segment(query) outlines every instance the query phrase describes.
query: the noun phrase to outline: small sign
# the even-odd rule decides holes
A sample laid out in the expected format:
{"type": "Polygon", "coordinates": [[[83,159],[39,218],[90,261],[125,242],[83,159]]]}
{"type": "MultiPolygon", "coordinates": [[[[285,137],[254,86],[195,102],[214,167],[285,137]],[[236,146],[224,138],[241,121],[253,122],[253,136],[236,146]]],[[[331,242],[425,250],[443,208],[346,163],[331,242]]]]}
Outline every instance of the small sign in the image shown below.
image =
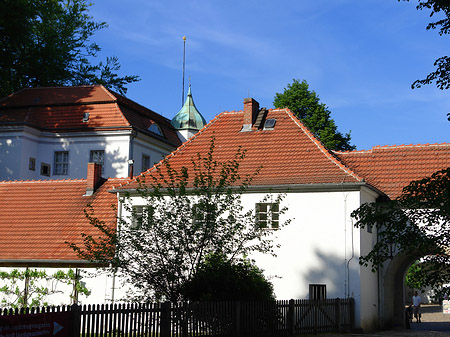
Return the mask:
{"type": "Polygon", "coordinates": [[[450,300],[443,300],[442,304],[443,310],[443,314],[450,314],[450,300]]]}
{"type": "Polygon", "coordinates": [[[56,313],[49,313],[27,314],[14,315],[0,316],[0,337],[13,337],[36,336],[45,336],[66,337],[70,336],[71,328],[71,312],[58,312],[56,313]]]}

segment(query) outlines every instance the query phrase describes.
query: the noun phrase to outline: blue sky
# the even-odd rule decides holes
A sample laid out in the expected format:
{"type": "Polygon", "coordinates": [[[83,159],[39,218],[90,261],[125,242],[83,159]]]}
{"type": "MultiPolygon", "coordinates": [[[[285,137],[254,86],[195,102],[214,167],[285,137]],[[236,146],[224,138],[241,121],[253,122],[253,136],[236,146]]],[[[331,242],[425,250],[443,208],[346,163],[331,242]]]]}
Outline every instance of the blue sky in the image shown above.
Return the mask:
{"type": "Polygon", "coordinates": [[[275,93],[283,91],[293,78],[306,80],[330,110],[341,132],[351,131],[352,141],[360,150],[382,145],[450,142],[450,124],[445,117],[450,110],[450,92],[437,89],[434,85],[412,90],[410,86],[414,80],[423,78],[432,71],[435,58],[449,54],[448,43],[449,36],[440,37],[436,31],[425,31],[426,24],[430,21],[429,12],[416,10],[416,1],[407,2],[392,0],[300,0],[293,1],[245,0],[198,0],[183,1],[173,0],[132,0],[96,0],[89,13],[98,21],[106,21],[109,27],[96,33],[93,38],[103,49],[100,57],[117,55],[122,66],[122,74],[135,74],[141,76],[141,81],[128,86],[127,97],[171,119],[180,110],[182,99],[182,75],[183,35],[186,35],[186,92],[190,75],[195,105],[208,121],[222,111],[242,110],[244,97],[254,97],[263,107],[272,108],[275,93]]]}

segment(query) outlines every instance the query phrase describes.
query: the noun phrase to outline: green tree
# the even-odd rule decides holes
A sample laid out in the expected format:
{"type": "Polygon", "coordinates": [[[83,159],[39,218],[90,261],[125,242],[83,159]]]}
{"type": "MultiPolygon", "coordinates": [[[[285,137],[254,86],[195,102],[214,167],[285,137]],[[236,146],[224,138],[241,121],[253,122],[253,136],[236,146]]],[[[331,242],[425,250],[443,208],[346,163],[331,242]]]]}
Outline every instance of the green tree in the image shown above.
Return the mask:
{"type": "Polygon", "coordinates": [[[262,270],[257,267],[252,261],[243,258],[232,261],[223,255],[214,254],[206,257],[204,261],[200,264],[192,279],[185,284],[182,291],[185,298],[196,301],[209,301],[246,300],[274,300],[273,286],[265,277],[262,270]]]}
{"type": "Polygon", "coordinates": [[[0,5],[0,98],[26,87],[56,86],[69,85],[101,84],[114,89],[121,93],[126,93],[125,85],[138,80],[138,76],[129,76],[119,77],[116,72],[121,68],[117,58],[113,56],[97,64],[92,63],[101,49],[95,42],[89,40],[95,32],[107,26],[105,22],[95,22],[88,12],[90,4],[83,0],[1,0],[0,5]]]}
{"type": "MultiPolygon", "coordinates": [[[[438,29],[439,36],[449,34],[450,30],[450,3],[445,0],[419,0],[416,8],[419,10],[427,9],[431,10],[429,16],[432,17],[443,15],[444,17],[431,22],[426,27],[427,30],[431,30],[438,29]]],[[[437,87],[442,90],[450,88],[450,56],[443,56],[435,60],[434,67],[435,65],[436,70],[427,75],[425,79],[413,81],[412,88],[419,88],[423,85],[429,84],[435,81],[437,87]]]]}
{"type": "Polygon", "coordinates": [[[421,265],[420,261],[416,261],[409,267],[407,272],[405,276],[405,284],[411,288],[412,289],[417,289],[422,290],[424,287],[424,270],[421,265]]]}
{"type": "MultiPolygon", "coordinates": [[[[253,209],[245,210],[241,201],[242,194],[247,190],[253,178],[259,172],[241,177],[239,167],[245,156],[245,151],[238,149],[233,159],[218,162],[213,156],[215,143],[212,137],[209,151],[192,158],[191,164],[176,170],[171,167],[170,160],[158,165],[150,175],[140,177],[137,191],[123,200],[124,209],[131,215],[121,217],[117,234],[109,230],[110,226],[95,217],[91,210],[87,212],[92,224],[104,234],[101,238],[84,235],[84,243],[82,247],[70,244],[81,258],[111,265],[110,271],[119,273],[127,284],[132,284],[134,292],[128,294],[129,299],[138,301],[159,300],[178,301],[184,299],[183,290],[187,282],[191,281],[207,257],[213,255],[224,256],[233,265],[252,252],[273,253],[275,247],[272,239],[277,230],[262,229],[256,222],[253,209]],[[142,207],[133,206],[131,199],[134,195],[140,198],[142,207]]],[[[261,202],[281,203],[283,195],[272,196],[268,195],[261,202]]],[[[279,215],[287,210],[283,207],[279,207],[279,215]]],[[[287,224],[289,220],[279,224],[280,228],[287,224]]]]}
{"type": "Polygon", "coordinates": [[[309,129],[312,133],[316,135],[319,139],[328,149],[342,151],[354,150],[356,147],[350,144],[350,132],[344,135],[338,131],[335,122],[330,115],[331,113],[326,105],[320,102],[318,95],[313,91],[309,90],[309,86],[305,80],[301,81],[293,78],[293,83],[287,85],[283,93],[276,93],[273,104],[277,108],[289,108],[309,129]]]}
{"type": "Polygon", "coordinates": [[[420,279],[422,287],[429,286],[437,289],[450,282],[450,168],[436,172],[429,177],[412,182],[404,188],[401,196],[394,200],[368,204],[364,204],[351,214],[356,220],[355,226],[363,228],[367,226],[376,227],[378,232],[378,241],[372,250],[367,255],[360,258],[360,263],[367,266],[371,265],[375,272],[393,253],[404,254],[417,258],[421,258],[421,264],[420,279]]]}

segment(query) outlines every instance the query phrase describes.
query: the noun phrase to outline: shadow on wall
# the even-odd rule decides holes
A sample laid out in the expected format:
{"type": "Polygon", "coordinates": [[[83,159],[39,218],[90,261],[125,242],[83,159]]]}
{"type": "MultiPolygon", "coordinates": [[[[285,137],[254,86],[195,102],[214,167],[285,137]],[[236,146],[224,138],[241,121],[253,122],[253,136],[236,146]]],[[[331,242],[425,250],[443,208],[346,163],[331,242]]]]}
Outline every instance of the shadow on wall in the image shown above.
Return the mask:
{"type": "Polygon", "coordinates": [[[337,256],[339,254],[320,251],[316,249],[311,260],[315,261],[314,266],[305,271],[302,276],[305,284],[314,285],[326,285],[326,294],[327,298],[340,298],[353,297],[352,288],[352,283],[360,280],[355,278],[355,271],[357,273],[359,266],[357,258],[351,259],[349,264],[350,255],[347,260],[342,256],[337,256]]]}
{"type": "MultiPolygon", "coordinates": [[[[105,175],[107,172],[107,168],[111,169],[113,173],[108,176],[115,177],[127,177],[128,175],[128,161],[127,163],[128,157],[126,156],[120,156],[120,150],[115,148],[113,152],[105,152],[105,175]],[[122,174],[118,173],[122,172],[122,174]]],[[[136,175],[136,172],[133,173],[136,175]]]]}
{"type": "Polygon", "coordinates": [[[10,180],[15,179],[14,177],[19,175],[20,153],[17,148],[16,144],[13,139],[9,138],[0,138],[0,180],[10,180]]]}

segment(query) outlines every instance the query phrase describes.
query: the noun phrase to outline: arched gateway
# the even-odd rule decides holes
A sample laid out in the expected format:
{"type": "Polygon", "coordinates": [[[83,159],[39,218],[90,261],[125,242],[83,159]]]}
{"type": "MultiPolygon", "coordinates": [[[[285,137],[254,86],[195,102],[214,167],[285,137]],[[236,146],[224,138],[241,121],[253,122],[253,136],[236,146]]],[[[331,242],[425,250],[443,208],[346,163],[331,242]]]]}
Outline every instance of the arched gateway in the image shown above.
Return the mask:
{"type": "Polygon", "coordinates": [[[421,256],[400,253],[394,256],[392,260],[388,260],[380,271],[382,287],[380,287],[380,295],[379,293],[381,304],[380,327],[384,329],[396,327],[405,327],[405,298],[404,294],[405,282],[405,276],[408,269],[421,256]]]}

